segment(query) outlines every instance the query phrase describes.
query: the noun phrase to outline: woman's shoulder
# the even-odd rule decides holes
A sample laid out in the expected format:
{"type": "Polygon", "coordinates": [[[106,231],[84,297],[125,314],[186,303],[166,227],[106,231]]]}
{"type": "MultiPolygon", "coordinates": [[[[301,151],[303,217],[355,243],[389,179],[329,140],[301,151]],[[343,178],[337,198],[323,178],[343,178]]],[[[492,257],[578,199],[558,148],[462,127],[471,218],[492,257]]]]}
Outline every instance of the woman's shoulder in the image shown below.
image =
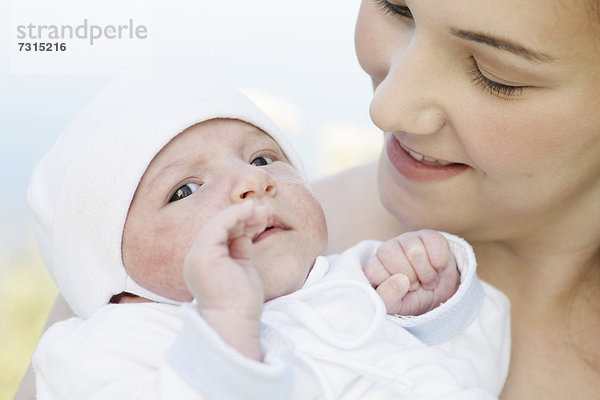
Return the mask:
{"type": "Polygon", "coordinates": [[[401,228],[393,216],[388,213],[382,205],[379,199],[377,180],[377,163],[371,163],[350,169],[314,182],[312,186],[314,195],[321,204],[325,213],[329,235],[329,241],[327,253],[338,253],[360,241],[370,239],[383,241],[396,236],[402,232],[401,228]]]}

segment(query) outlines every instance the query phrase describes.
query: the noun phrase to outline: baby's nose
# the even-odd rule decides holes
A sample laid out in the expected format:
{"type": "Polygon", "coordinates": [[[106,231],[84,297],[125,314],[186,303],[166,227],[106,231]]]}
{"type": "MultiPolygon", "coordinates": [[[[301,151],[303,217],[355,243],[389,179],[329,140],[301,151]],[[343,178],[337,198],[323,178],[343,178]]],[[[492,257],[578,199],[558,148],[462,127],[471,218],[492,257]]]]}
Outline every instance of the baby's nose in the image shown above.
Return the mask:
{"type": "Polygon", "coordinates": [[[239,202],[245,199],[252,198],[261,198],[264,196],[275,196],[277,190],[277,186],[270,174],[263,170],[254,167],[251,171],[246,171],[238,176],[232,192],[232,202],[239,202]]]}

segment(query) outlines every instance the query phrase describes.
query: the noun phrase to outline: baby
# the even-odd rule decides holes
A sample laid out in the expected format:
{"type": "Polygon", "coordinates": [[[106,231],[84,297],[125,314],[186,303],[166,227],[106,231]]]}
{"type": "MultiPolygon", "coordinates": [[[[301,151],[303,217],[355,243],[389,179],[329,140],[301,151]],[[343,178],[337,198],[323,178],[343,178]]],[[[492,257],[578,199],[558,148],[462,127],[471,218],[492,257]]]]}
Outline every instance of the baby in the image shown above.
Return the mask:
{"type": "Polygon", "coordinates": [[[323,212],[309,190],[300,160],[279,129],[238,91],[217,82],[197,79],[166,79],[117,85],[122,99],[107,91],[75,121],[36,168],[29,192],[40,250],[63,295],[78,316],[55,325],[42,337],[34,358],[39,399],[126,398],[230,399],[329,398],[492,398],[500,392],[508,367],[508,303],[502,294],[477,280],[472,249],[461,239],[432,231],[405,234],[386,243],[364,242],[337,256],[321,257],[327,237],[323,212]],[[392,312],[404,316],[386,315],[385,306],[363,273],[365,268],[371,277],[397,290],[401,299],[392,312]]]}

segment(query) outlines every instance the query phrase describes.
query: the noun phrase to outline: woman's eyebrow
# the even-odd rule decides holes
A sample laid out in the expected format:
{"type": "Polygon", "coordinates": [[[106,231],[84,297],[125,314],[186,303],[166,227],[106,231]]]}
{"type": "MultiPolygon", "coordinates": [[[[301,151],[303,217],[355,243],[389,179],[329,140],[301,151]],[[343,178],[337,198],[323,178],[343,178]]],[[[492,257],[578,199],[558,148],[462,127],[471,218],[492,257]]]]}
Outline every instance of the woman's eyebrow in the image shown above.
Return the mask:
{"type": "Polygon", "coordinates": [[[492,36],[484,33],[468,31],[457,29],[451,29],[450,32],[455,36],[459,38],[480,43],[513,53],[530,61],[548,63],[553,62],[555,58],[546,54],[527,48],[511,40],[492,36]]]}

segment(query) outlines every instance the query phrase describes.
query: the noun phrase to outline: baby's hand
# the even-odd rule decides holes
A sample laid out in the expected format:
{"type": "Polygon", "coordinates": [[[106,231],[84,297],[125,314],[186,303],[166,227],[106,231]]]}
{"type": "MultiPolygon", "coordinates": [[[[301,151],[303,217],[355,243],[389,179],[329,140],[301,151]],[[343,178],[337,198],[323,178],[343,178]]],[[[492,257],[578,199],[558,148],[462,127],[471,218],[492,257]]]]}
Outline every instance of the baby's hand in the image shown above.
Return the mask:
{"type": "Polygon", "coordinates": [[[439,232],[431,230],[422,230],[417,232],[409,232],[382,244],[378,249],[375,256],[370,259],[365,266],[364,271],[367,277],[385,303],[388,313],[403,315],[420,315],[435,308],[450,298],[456,291],[460,283],[460,277],[454,257],[451,252],[447,241],[439,232]]]}
{"type": "Polygon", "coordinates": [[[265,229],[267,221],[267,209],[263,206],[256,207],[251,200],[229,207],[212,217],[199,232],[193,245],[186,257],[183,270],[187,286],[198,302],[198,307],[202,314],[224,314],[252,320],[260,318],[264,301],[264,289],[258,273],[251,263],[252,251],[252,238],[265,229]]]}

